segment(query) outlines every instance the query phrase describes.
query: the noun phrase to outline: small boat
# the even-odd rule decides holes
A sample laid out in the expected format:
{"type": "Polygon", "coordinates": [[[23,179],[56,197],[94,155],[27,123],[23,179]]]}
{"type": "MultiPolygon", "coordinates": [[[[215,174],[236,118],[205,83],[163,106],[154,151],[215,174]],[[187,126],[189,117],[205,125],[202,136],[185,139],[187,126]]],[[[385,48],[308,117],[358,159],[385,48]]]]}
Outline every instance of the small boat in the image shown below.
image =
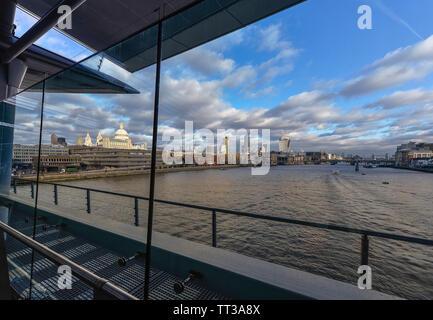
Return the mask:
{"type": "Polygon", "coordinates": [[[387,185],[391,184],[387,181],[382,181],[382,184],[387,185]]]}
{"type": "Polygon", "coordinates": [[[333,173],[335,175],[339,175],[339,170],[334,170],[333,173]]]}

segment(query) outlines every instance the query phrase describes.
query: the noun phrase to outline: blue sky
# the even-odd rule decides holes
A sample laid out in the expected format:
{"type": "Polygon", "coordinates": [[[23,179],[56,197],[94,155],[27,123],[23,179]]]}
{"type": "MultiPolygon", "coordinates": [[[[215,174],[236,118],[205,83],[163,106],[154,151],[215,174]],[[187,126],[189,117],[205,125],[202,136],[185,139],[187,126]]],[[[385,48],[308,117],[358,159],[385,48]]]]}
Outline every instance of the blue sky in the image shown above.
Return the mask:
{"type": "MultiPolygon", "coordinates": [[[[426,0],[405,1],[401,0],[309,0],[299,5],[164,62],[162,67],[160,132],[182,131],[184,120],[193,120],[197,128],[247,128],[271,128],[275,150],[277,138],[285,133],[291,134],[293,149],[368,154],[392,153],[397,145],[412,140],[433,142],[433,37],[432,1],[426,0]],[[360,30],[357,23],[359,16],[357,10],[360,5],[371,5],[373,30],[360,30]]],[[[46,122],[46,130],[65,135],[71,142],[86,129],[82,121],[77,121],[76,113],[82,113],[81,118],[93,119],[98,113],[98,121],[90,121],[88,130],[95,136],[100,128],[110,135],[116,128],[118,119],[124,119],[126,126],[136,143],[150,140],[153,96],[153,67],[131,74],[126,74],[107,65],[105,71],[116,75],[139,88],[142,94],[134,96],[66,96],[61,99],[53,94],[47,100],[63,111],[51,115],[46,122]],[[88,108],[89,104],[93,105],[93,111],[88,108]]],[[[76,60],[83,58],[91,52],[55,31],[51,31],[38,41],[39,45],[76,60]]],[[[17,13],[17,35],[22,34],[34,22],[24,14],[17,13]]]]}

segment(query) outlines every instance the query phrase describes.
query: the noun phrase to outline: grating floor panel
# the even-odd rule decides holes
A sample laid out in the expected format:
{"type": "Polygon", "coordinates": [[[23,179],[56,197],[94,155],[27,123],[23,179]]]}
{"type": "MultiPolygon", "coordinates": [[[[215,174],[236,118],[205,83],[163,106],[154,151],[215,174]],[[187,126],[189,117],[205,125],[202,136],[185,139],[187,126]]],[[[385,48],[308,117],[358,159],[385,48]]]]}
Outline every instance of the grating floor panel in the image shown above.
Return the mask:
{"type": "MultiPolygon", "coordinates": [[[[36,237],[37,241],[106,279],[139,298],[143,300],[144,284],[144,259],[138,258],[131,261],[124,267],[119,266],[118,259],[122,256],[113,251],[89,242],[82,238],[78,238],[64,229],[54,228],[43,229],[44,224],[38,221],[36,237]]],[[[59,277],[56,265],[36,252],[34,256],[32,291],[32,299],[73,300],[87,300],[93,298],[93,289],[74,276],[72,280],[72,289],[59,289],[58,283],[59,277]]],[[[174,283],[183,279],[152,267],[150,277],[150,299],[157,300],[204,300],[225,299],[227,298],[207,288],[198,281],[187,285],[183,293],[177,295],[173,289],[174,283]]],[[[31,262],[32,250],[13,238],[7,237],[7,249],[11,284],[21,298],[26,299],[29,293],[31,262]]],[[[15,215],[9,225],[31,237],[33,230],[31,219],[26,220],[24,216],[15,215]]]]}

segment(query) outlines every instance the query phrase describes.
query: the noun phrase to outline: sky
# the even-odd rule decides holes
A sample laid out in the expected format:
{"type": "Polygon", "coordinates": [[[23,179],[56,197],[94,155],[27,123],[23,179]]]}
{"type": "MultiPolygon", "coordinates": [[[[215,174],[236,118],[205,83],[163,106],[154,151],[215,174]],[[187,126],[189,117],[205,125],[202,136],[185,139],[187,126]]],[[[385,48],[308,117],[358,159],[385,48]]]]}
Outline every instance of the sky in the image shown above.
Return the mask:
{"type": "MultiPolygon", "coordinates": [[[[288,133],[292,139],[291,148],[297,151],[325,151],[331,153],[359,154],[364,155],[394,153],[397,145],[411,141],[433,142],[433,20],[431,16],[433,5],[432,0],[309,0],[303,3],[267,18],[247,27],[163,62],[161,82],[159,133],[182,132],[186,121],[194,121],[194,129],[207,128],[215,132],[219,129],[271,129],[271,149],[277,150],[279,137],[288,133]],[[358,28],[359,5],[369,5],[372,10],[372,30],[358,28]]],[[[88,130],[94,139],[100,129],[104,135],[113,135],[122,119],[134,143],[150,142],[152,131],[155,67],[150,67],[131,74],[105,60],[100,70],[124,81],[141,92],[136,95],[47,94],[44,118],[44,141],[48,141],[51,133],[66,137],[69,144],[74,144],[77,136],[84,136],[88,130]]],[[[92,53],[54,30],[39,40],[37,44],[77,61],[92,53]]],[[[33,143],[39,128],[38,114],[17,109],[16,128],[16,142],[33,143]]],[[[19,11],[16,18],[18,36],[31,26],[35,21],[19,11]]],[[[40,94],[25,93],[22,98],[39,101],[40,94]]],[[[84,64],[95,65],[99,58],[95,57],[84,64]]]]}

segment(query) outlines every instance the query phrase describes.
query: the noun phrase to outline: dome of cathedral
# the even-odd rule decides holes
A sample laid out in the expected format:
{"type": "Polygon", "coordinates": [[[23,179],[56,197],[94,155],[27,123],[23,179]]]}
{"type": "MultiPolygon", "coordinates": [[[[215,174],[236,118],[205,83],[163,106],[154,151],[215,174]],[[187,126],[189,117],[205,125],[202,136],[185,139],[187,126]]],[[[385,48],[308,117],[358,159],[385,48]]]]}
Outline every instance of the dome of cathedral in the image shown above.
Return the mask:
{"type": "Polygon", "coordinates": [[[115,132],[115,136],[114,139],[121,140],[128,140],[129,138],[129,136],[127,132],[123,127],[123,122],[120,122],[120,128],[115,132]]]}

